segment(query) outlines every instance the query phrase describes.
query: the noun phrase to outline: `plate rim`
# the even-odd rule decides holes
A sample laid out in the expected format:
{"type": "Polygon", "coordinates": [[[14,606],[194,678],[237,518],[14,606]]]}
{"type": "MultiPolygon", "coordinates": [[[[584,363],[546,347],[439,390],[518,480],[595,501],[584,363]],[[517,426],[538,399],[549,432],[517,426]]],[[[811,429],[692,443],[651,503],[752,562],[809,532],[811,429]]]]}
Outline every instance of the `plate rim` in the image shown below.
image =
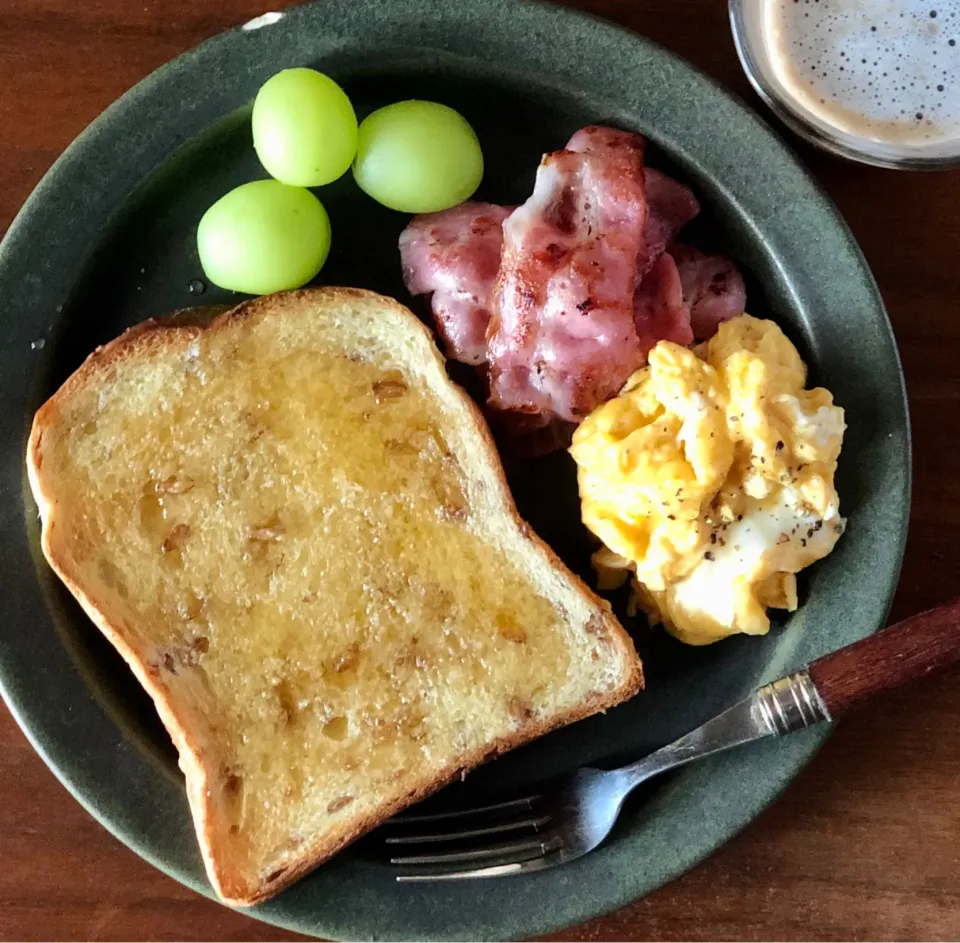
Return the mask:
{"type": "MultiPolygon", "coordinates": [[[[547,26],[567,28],[572,23],[588,24],[605,35],[693,76],[699,83],[730,103],[779,149],[782,161],[804,180],[856,259],[880,318],[898,381],[906,456],[900,471],[899,518],[889,582],[883,597],[883,619],[890,610],[904,553],[909,519],[912,466],[910,417],[903,373],[893,331],[874,278],[848,225],[817,181],[763,119],[731,92],[681,57],[626,28],[581,11],[527,0],[488,0],[484,14],[492,18],[522,9],[547,26]]],[[[257,36],[240,25],[219,33],[157,68],[104,110],[59,156],[14,218],[0,246],[0,284],[14,261],[31,218],[42,208],[49,192],[66,173],[83,164],[88,149],[110,133],[116,122],[151,97],[168,91],[180,70],[195,68],[222,51],[236,53],[236,44],[257,36]]],[[[751,796],[719,840],[676,859],[673,865],[659,869],[661,877],[647,887],[643,881],[619,885],[619,891],[605,895],[605,902],[599,909],[591,897],[584,907],[566,900],[553,921],[520,924],[519,935],[547,933],[609,912],[677,878],[721,847],[775,800],[818,750],[830,732],[826,729],[814,729],[791,738],[788,749],[781,751],[780,775],[762,797],[751,796]]],[[[45,745],[42,734],[31,726],[29,703],[17,696],[15,680],[9,676],[5,659],[0,656],[0,694],[36,752],[79,803],[112,834],[161,871],[215,901],[212,891],[177,865],[154,856],[149,846],[121,824],[107,817],[93,797],[77,785],[77,778],[45,745]]],[[[279,903],[269,903],[244,911],[250,916],[290,930],[359,939],[357,931],[370,928],[362,919],[295,916],[279,903]]],[[[469,18],[471,12],[438,0],[355,0],[355,6],[431,9],[453,19],[469,18]]],[[[279,32],[301,17],[323,22],[325,13],[342,6],[344,0],[332,0],[326,4],[310,3],[286,9],[282,19],[263,28],[279,32]]],[[[23,537],[23,520],[6,517],[3,523],[5,536],[23,537]]],[[[146,145],[130,172],[140,180],[148,173],[141,160],[154,152],[146,145]]],[[[484,932],[465,935],[443,934],[441,938],[486,938],[484,932]]],[[[25,487],[22,446],[19,450],[21,487],[25,487]]],[[[23,505],[28,515],[33,505],[27,488],[23,505]]],[[[29,421],[21,439],[24,447],[29,421]]]]}

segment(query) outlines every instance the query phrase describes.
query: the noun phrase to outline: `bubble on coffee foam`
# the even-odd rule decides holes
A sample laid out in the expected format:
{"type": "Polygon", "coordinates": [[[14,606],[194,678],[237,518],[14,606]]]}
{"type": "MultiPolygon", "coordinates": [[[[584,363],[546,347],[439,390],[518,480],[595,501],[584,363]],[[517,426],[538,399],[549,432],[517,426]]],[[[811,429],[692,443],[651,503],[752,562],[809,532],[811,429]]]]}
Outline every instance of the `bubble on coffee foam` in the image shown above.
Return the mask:
{"type": "Polygon", "coordinates": [[[772,58],[779,80],[800,103],[825,122],[846,131],[883,141],[920,145],[960,136],[960,0],[766,0],[764,27],[774,52],[772,58]]]}

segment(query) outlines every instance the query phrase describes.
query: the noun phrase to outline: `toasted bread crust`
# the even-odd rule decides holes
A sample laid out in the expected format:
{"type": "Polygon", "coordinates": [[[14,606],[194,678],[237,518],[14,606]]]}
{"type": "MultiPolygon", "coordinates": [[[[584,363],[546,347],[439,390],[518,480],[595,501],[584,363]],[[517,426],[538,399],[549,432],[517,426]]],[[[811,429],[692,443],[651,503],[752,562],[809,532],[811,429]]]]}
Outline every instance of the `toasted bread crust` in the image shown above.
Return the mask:
{"type": "Polygon", "coordinates": [[[99,382],[109,367],[125,359],[149,357],[190,343],[202,333],[222,331],[239,321],[296,311],[307,301],[313,306],[353,301],[392,306],[428,337],[439,363],[444,364],[427,328],[399,303],[371,292],[349,288],[326,288],[290,292],[247,301],[224,312],[212,311],[196,315],[180,312],[165,320],[151,320],[131,328],[113,341],[95,350],[36,414],[28,442],[27,457],[28,478],[42,518],[41,547],[49,563],[105,637],[115,646],[155,703],[158,712],[179,751],[190,805],[208,875],[219,896],[230,904],[246,906],[265,900],[299,879],[347,845],[400,810],[420,800],[481,763],[555,729],[618,704],[637,693],[643,686],[642,670],[630,640],[607,604],[566,568],[553,551],[522,521],[513,503],[494,442],[479,409],[461,389],[455,389],[469,413],[478,448],[496,474],[514,525],[550,566],[561,571],[594,612],[590,631],[606,640],[630,666],[620,685],[612,691],[594,692],[573,709],[522,725],[513,736],[502,738],[462,758],[400,798],[385,803],[373,814],[355,817],[339,834],[305,845],[294,862],[252,886],[232,862],[220,854],[215,800],[209,787],[214,771],[205,766],[202,745],[195,740],[189,721],[157,670],[140,655],[129,638],[129,626],[111,616],[104,602],[95,598],[71,566],[70,556],[58,547],[55,499],[43,475],[43,442],[45,433],[56,425],[62,406],[76,391],[99,382]]]}

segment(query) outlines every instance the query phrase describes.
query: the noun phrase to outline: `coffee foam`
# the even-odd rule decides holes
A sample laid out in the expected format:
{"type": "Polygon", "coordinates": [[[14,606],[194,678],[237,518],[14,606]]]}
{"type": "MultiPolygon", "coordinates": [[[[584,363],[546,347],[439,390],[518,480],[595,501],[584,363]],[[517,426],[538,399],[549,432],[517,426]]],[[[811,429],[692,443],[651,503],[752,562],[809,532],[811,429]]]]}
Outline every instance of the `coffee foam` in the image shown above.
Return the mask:
{"type": "Polygon", "coordinates": [[[920,147],[960,137],[960,0],[760,0],[764,5],[762,25],[773,71],[784,92],[815,118],[846,133],[885,143],[920,147]]]}

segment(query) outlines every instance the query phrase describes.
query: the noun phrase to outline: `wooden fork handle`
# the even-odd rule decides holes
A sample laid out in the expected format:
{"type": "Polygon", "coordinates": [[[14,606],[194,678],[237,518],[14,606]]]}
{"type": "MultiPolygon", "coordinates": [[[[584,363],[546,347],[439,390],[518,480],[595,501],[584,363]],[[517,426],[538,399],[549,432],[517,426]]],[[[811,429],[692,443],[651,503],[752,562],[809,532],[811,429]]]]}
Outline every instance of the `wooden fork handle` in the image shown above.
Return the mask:
{"type": "Polygon", "coordinates": [[[833,718],[859,706],[874,694],[903,685],[960,662],[960,598],[909,618],[817,660],[809,665],[808,672],[817,690],[833,718]]]}

